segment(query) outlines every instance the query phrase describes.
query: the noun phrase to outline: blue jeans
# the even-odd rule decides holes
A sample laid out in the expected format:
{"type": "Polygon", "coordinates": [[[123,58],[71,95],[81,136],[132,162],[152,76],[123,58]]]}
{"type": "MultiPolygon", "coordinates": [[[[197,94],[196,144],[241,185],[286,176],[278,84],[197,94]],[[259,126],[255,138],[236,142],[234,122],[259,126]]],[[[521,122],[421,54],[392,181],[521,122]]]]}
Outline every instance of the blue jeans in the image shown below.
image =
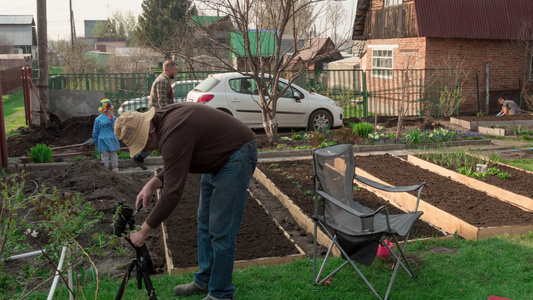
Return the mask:
{"type": "Polygon", "coordinates": [[[216,298],[233,298],[235,287],[232,282],[236,244],[236,237],[239,231],[247,197],[247,189],[257,163],[257,141],[252,141],[233,153],[225,164],[215,173],[202,175],[200,199],[197,218],[198,228],[198,254],[199,270],[195,275],[194,281],[199,287],[209,290],[209,295],[216,298]]]}

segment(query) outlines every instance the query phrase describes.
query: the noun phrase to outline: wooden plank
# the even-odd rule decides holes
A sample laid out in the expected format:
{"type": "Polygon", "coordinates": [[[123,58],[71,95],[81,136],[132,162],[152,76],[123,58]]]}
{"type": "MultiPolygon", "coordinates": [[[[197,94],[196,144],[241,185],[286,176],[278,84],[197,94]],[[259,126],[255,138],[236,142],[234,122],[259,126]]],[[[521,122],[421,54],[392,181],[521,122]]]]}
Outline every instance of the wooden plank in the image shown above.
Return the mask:
{"type": "MultiPolygon", "coordinates": [[[[424,212],[421,219],[449,233],[454,233],[456,232],[465,239],[477,239],[479,229],[476,227],[467,223],[451,214],[440,209],[420,199],[418,210],[424,212]]],[[[372,192],[388,201],[394,205],[407,210],[413,211],[416,203],[416,197],[408,193],[398,193],[388,192],[373,188],[364,184],[357,182],[358,185],[372,192]]],[[[369,179],[383,184],[390,185],[389,183],[385,182],[374,176],[359,168],[356,168],[356,174],[360,175],[369,179]]]]}
{"type": "Polygon", "coordinates": [[[499,128],[493,128],[481,126],[478,127],[478,132],[482,134],[497,136],[504,136],[513,134],[511,129],[499,128]]]}
{"type": "MultiPolygon", "coordinates": [[[[311,218],[306,215],[292,200],[278,189],[273,182],[268,179],[257,167],[253,176],[257,180],[263,184],[273,195],[277,197],[282,204],[288,209],[290,213],[294,218],[297,223],[307,232],[314,235],[314,223],[311,218]]],[[[329,247],[331,241],[327,235],[319,228],[317,231],[317,242],[325,247],[329,247]]],[[[336,246],[335,246],[332,252],[334,256],[340,256],[340,252],[336,246]]]]}
{"type": "Polygon", "coordinates": [[[167,271],[169,274],[173,274],[172,271],[174,268],[171,251],[170,250],[167,243],[167,236],[168,236],[167,232],[166,227],[164,224],[164,222],[161,223],[161,228],[163,236],[164,248],[166,263],[167,267],[167,271]]]}
{"type": "Polygon", "coordinates": [[[487,228],[480,228],[479,234],[478,235],[478,239],[500,235],[507,234],[524,234],[533,231],[533,223],[532,225],[512,226],[491,227],[487,228]]]}
{"type": "MultiPolygon", "coordinates": [[[[305,254],[295,254],[281,257],[261,258],[250,260],[242,260],[234,262],[234,269],[243,269],[252,266],[261,266],[278,265],[287,263],[292,261],[305,259],[305,254]]],[[[189,273],[198,271],[198,267],[188,267],[186,268],[175,268],[169,271],[170,275],[189,273]]]]}
{"type": "Polygon", "coordinates": [[[533,199],[529,198],[495,186],[476,179],[445,168],[429,162],[409,154],[407,159],[411,164],[449,178],[459,183],[461,183],[471,188],[485,193],[500,200],[507,202],[520,208],[527,211],[533,211],[533,199]]]}

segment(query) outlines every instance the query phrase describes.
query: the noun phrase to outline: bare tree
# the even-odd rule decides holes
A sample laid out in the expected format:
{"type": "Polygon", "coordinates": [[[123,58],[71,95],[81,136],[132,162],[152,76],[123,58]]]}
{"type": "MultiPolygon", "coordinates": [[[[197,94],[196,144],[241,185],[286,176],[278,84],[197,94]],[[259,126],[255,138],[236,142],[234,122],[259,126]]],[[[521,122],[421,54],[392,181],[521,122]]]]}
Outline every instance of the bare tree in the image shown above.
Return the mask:
{"type": "Polygon", "coordinates": [[[96,72],[99,68],[97,59],[94,57],[86,55],[87,44],[77,39],[72,47],[71,41],[63,40],[58,40],[56,41],[50,41],[49,46],[49,51],[52,56],[58,56],[61,66],[66,73],[79,74],[96,72]]]}
{"type": "MultiPolygon", "coordinates": [[[[212,57],[216,58],[227,71],[232,71],[251,76],[256,83],[259,94],[255,100],[261,109],[264,129],[271,143],[276,141],[278,126],[276,115],[277,100],[288,91],[291,83],[316,62],[332,55],[337,49],[330,49],[320,52],[316,51],[309,59],[295,64],[292,60],[304,51],[314,51],[313,43],[309,43],[307,47],[298,48],[298,42],[308,34],[308,30],[301,30],[298,15],[305,15],[305,21],[313,21],[323,12],[315,6],[321,0],[200,0],[199,8],[203,7],[210,11],[215,11],[217,15],[229,16],[235,29],[233,45],[227,44],[220,41],[207,30],[205,26],[195,26],[195,36],[207,39],[216,47],[205,49],[212,57]],[[235,64],[228,61],[226,57],[220,55],[221,51],[232,54],[241,63],[235,64]],[[288,37],[291,42],[291,46],[283,52],[280,45],[288,37]],[[283,76],[290,84],[282,86],[278,85],[279,79],[283,76]]],[[[178,55],[187,60],[198,62],[194,57],[179,49],[178,55]]],[[[309,25],[303,28],[309,29],[309,25]]]]}
{"type": "Polygon", "coordinates": [[[522,106],[522,100],[524,100],[526,105],[529,110],[533,110],[533,93],[529,92],[528,86],[533,80],[533,65],[532,61],[533,49],[533,21],[529,20],[530,21],[524,21],[517,33],[516,38],[508,40],[507,47],[515,54],[522,63],[523,68],[522,79],[523,84],[522,86],[520,103],[522,106]]]}
{"type": "Polygon", "coordinates": [[[8,40],[5,36],[1,35],[0,36],[0,54],[12,54],[13,52],[13,46],[12,42],[8,40]]]}
{"type": "Polygon", "coordinates": [[[135,73],[143,71],[147,69],[147,66],[145,62],[150,56],[153,50],[145,47],[128,47],[119,55],[118,53],[114,56],[110,60],[107,65],[107,71],[114,73],[135,73]]]}

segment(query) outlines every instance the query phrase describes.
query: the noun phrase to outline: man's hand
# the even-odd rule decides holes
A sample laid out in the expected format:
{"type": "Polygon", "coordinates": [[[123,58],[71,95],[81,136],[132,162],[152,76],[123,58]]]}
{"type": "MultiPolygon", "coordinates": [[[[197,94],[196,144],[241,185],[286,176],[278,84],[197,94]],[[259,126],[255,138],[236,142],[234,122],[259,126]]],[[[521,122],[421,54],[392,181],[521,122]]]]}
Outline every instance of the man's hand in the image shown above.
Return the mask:
{"type": "Polygon", "coordinates": [[[162,187],[162,183],[160,179],[156,177],[153,177],[150,181],[146,183],[142,190],[139,193],[136,198],[135,208],[136,207],[138,207],[142,200],[143,206],[143,207],[147,207],[151,202],[153,199],[153,194],[155,190],[162,187]]]}
{"type": "Polygon", "coordinates": [[[139,231],[134,232],[130,234],[130,239],[133,245],[137,247],[141,247],[144,243],[146,238],[153,230],[145,221],[141,226],[141,230],[139,231]]]}

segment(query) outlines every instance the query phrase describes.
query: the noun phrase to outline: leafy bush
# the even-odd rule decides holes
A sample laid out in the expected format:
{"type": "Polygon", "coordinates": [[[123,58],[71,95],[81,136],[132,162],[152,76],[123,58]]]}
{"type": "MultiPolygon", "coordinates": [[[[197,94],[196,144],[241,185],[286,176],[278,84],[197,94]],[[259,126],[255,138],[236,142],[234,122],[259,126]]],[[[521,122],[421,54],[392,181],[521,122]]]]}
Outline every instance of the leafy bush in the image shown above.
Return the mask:
{"type": "Polygon", "coordinates": [[[461,105],[466,101],[466,97],[464,97],[463,93],[463,89],[459,84],[453,90],[446,87],[442,90],[440,95],[439,100],[440,111],[443,117],[449,117],[454,114],[461,105]]]}
{"type": "Polygon", "coordinates": [[[373,127],[370,123],[364,122],[360,122],[362,123],[351,123],[349,124],[354,132],[359,136],[364,137],[362,138],[367,138],[369,134],[373,132],[373,127]]]}
{"type": "Polygon", "coordinates": [[[27,153],[28,158],[31,162],[38,163],[44,163],[53,162],[52,152],[52,148],[50,146],[43,144],[37,144],[37,145],[31,148],[27,153]]]}

